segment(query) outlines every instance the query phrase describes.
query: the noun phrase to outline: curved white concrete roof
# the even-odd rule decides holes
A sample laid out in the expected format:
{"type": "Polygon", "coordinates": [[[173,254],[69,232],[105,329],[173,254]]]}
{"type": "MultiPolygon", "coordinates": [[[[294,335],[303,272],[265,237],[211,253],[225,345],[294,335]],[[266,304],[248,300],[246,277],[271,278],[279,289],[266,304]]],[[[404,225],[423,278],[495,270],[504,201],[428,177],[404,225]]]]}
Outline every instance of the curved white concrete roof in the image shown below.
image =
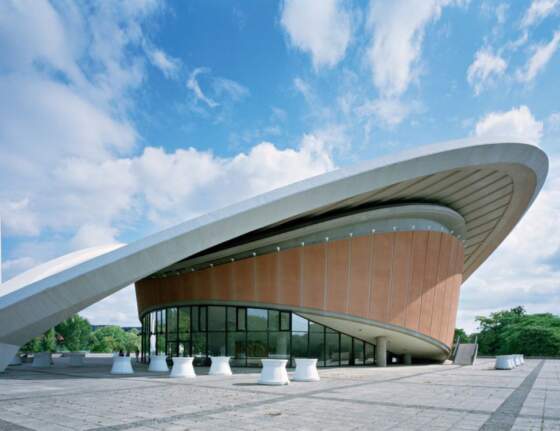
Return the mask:
{"type": "Polygon", "coordinates": [[[0,286],[0,345],[18,346],[80,310],[132,283],[197,254],[254,233],[263,234],[324,217],[333,217],[342,212],[398,203],[429,203],[448,207],[461,215],[466,223],[464,278],[468,277],[499,245],[527,210],[543,185],[548,169],[548,159],[540,148],[510,139],[495,141],[473,138],[423,147],[394,156],[381,158],[331,172],[281,188],[198,218],[193,219],[133,243],[51,273],[45,278],[21,276],[0,286]]]}

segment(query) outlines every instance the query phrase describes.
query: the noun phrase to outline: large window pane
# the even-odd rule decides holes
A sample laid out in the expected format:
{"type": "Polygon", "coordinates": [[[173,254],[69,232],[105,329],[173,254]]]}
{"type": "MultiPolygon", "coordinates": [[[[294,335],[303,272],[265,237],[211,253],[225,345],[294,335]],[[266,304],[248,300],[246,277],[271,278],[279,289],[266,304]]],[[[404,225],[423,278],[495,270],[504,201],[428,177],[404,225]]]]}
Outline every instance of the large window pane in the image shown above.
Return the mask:
{"type": "Polygon", "coordinates": [[[156,345],[156,354],[162,354],[166,353],[166,339],[165,335],[161,334],[159,334],[158,336],[157,334],[156,345]]]}
{"type": "Polygon", "coordinates": [[[224,331],[226,324],[226,308],[222,306],[208,306],[208,331],[224,331]]]}
{"type": "Polygon", "coordinates": [[[340,364],[339,345],[339,333],[326,333],[326,366],[337,366],[340,364]]]}
{"type": "Polygon", "coordinates": [[[275,310],[268,310],[268,329],[272,331],[278,331],[279,329],[279,311],[275,310]]]}
{"type": "Polygon", "coordinates": [[[180,308],[179,309],[179,314],[178,318],[179,322],[178,325],[180,334],[181,333],[186,333],[190,332],[191,328],[190,327],[190,307],[182,307],[180,308]]]}
{"type": "Polygon", "coordinates": [[[296,314],[292,313],[292,331],[301,332],[307,332],[308,330],[308,320],[296,314]]]}
{"type": "Polygon", "coordinates": [[[313,322],[311,321],[309,321],[309,330],[310,332],[323,333],[324,331],[324,326],[321,325],[313,322]]]}
{"type": "Polygon", "coordinates": [[[227,350],[227,355],[231,357],[231,364],[235,366],[246,366],[246,344],[245,342],[246,332],[229,332],[227,342],[228,347],[227,350]]]}
{"type": "Polygon", "coordinates": [[[290,334],[287,332],[269,332],[269,346],[268,344],[269,356],[270,358],[283,359],[289,359],[289,350],[290,334]]]}
{"type": "Polygon", "coordinates": [[[341,345],[340,349],[341,353],[341,365],[349,365],[352,352],[352,338],[349,336],[342,334],[341,335],[341,342],[340,340],[341,345]]]}
{"type": "Polygon", "coordinates": [[[178,343],[178,356],[185,357],[189,356],[191,355],[190,348],[190,342],[188,341],[182,341],[178,343]]]}
{"type": "Polygon", "coordinates": [[[199,324],[199,307],[194,305],[191,309],[191,323],[192,331],[197,333],[200,329],[199,324]]]}
{"type": "Polygon", "coordinates": [[[156,332],[157,328],[156,323],[156,319],[157,313],[155,312],[151,312],[150,315],[150,333],[153,334],[156,332]]]}
{"type": "Polygon", "coordinates": [[[247,308],[247,320],[248,330],[253,331],[267,331],[267,309],[259,309],[247,308]]]}
{"type": "Polygon", "coordinates": [[[160,331],[161,333],[165,333],[166,331],[166,315],[165,310],[163,310],[160,312],[160,316],[161,322],[160,331]]]}
{"type": "Polygon", "coordinates": [[[365,364],[370,365],[374,364],[374,356],[375,358],[374,351],[374,345],[367,343],[366,342],[365,348],[365,352],[366,356],[365,360],[365,364]]]}
{"type": "Polygon", "coordinates": [[[325,366],[324,355],[324,333],[311,333],[310,331],[309,338],[309,357],[318,359],[318,366],[325,366]]]}
{"type": "Polygon", "coordinates": [[[175,342],[169,342],[168,340],[167,347],[167,354],[170,358],[171,357],[177,356],[177,343],[175,342]]]}
{"type": "Polygon", "coordinates": [[[167,323],[168,331],[169,334],[178,332],[177,331],[177,310],[175,307],[171,307],[166,310],[167,317],[166,318],[167,323]]]}
{"type": "Polygon", "coordinates": [[[308,358],[308,332],[292,332],[292,337],[291,341],[292,345],[292,358],[308,358]]]}
{"type": "Polygon", "coordinates": [[[212,356],[226,356],[226,340],[225,336],[226,336],[225,332],[208,332],[208,354],[212,356]]]}
{"type": "Polygon", "coordinates": [[[193,333],[192,338],[192,355],[195,359],[193,362],[197,365],[206,365],[206,333],[193,333]]]}
{"type": "Polygon", "coordinates": [[[354,361],[354,365],[363,365],[364,363],[364,342],[360,340],[354,338],[353,342],[354,354],[353,352],[354,361]]]}
{"type": "Polygon", "coordinates": [[[290,331],[290,313],[288,312],[284,312],[284,311],[280,313],[280,330],[283,331],[290,331]]]}
{"type": "Polygon", "coordinates": [[[227,307],[227,330],[230,331],[234,331],[237,329],[236,322],[236,307],[227,307]]]}
{"type": "Polygon", "coordinates": [[[240,331],[245,331],[246,329],[246,309],[244,308],[238,308],[237,311],[237,329],[240,331]]]}
{"type": "Polygon", "coordinates": [[[247,352],[248,366],[261,366],[261,362],[260,359],[268,357],[267,344],[267,336],[266,332],[247,332],[247,352]]]}
{"type": "Polygon", "coordinates": [[[207,329],[207,307],[199,307],[199,330],[202,331],[206,331],[207,329]]]}

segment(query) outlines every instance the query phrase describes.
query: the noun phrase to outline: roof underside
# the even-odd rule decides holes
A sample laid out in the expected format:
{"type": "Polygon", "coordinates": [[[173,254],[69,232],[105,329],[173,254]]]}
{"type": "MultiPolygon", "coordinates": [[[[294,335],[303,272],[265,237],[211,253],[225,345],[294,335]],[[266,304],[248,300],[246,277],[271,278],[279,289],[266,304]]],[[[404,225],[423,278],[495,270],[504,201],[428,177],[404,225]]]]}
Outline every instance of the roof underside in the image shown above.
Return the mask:
{"type": "Polygon", "coordinates": [[[459,213],[465,220],[466,226],[464,264],[464,278],[466,279],[479,265],[481,256],[487,257],[493,250],[486,250],[497,242],[492,239],[493,234],[503,235],[498,232],[500,225],[507,221],[513,226],[521,216],[521,212],[512,207],[517,182],[517,190],[528,188],[532,191],[525,196],[530,196],[535,186],[536,180],[534,173],[522,165],[497,165],[492,167],[455,169],[396,183],[383,188],[360,194],[334,204],[313,210],[272,225],[245,234],[212,247],[160,271],[153,275],[158,276],[188,267],[192,259],[211,254],[308,225],[358,212],[389,205],[416,203],[433,204],[447,207],[459,213]]]}

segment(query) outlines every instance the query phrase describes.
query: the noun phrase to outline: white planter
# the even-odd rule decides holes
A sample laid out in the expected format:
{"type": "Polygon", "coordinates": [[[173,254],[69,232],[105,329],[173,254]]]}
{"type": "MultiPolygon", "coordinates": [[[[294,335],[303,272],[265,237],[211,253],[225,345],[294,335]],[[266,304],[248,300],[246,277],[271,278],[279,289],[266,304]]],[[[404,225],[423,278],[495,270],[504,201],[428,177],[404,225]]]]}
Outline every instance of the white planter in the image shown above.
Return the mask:
{"type": "Polygon", "coordinates": [[[167,355],[163,354],[164,355],[155,355],[150,357],[150,362],[149,366],[148,371],[153,372],[168,372],[169,370],[166,360],[167,355]]]}
{"type": "Polygon", "coordinates": [[[115,356],[113,362],[112,368],[111,370],[111,374],[133,374],[134,372],[131,362],[131,358],[124,356],[115,356]]]}
{"type": "Polygon", "coordinates": [[[9,365],[21,365],[22,363],[21,357],[16,353],[10,362],[9,365]]]}
{"type": "Polygon", "coordinates": [[[520,366],[521,364],[520,355],[516,354],[511,356],[513,356],[513,359],[516,367],[520,366]]]}
{"type": "Polygon", "coordinates": [[[211,362],[211,366],[208,375],[214,375],[231,376],[232,373],[229,362],[231,357],[223,356],[210,356],[211,362]]]}
{"type": "Polygon", "coordinates": [[[39,353],[34,353],[32,365],[32,367],[40,368],[47,367],[51,367],[52,357],[50,352],[37,352],[39,353]]]}
{"type": "Polygon", "coordinates": [[[263,366],[258,383],[264,385],[284,385],[289,384],[288,373],[287,375],[286,366],[288,361],[284,359],[261,359],[263,366]]]}
{"type": "Polygon", "coordinates": [[[84,365],[85,353],[73,352],[68,355],[69,359],[69,365],[72,366],[82,366],[84,365]]]}
{"type": "Polygon", "coordinates": [[[520,356],[520,360],[522,365],[525,363],[524,360],[524,355],[522,354],[520,355],[518,356],[520,356]]]}
{"type": "Polygon", "coordinates": [[[501,355],[496,357],[495,369],[506,370],[510,370],[515,368],[515,364],[512,355],[501,355]]]}
{"type": "Polygon", "coordinates": [[[310,382],[315,381],[319,381],[320,379],[317,368],[317,359],[303,358],[295,358],[296,366],[295,372],[292,379],[293,381],[310,382]]]}
{"type": "Polygon", "coordinates": [[[193,357],[173,357],[173,366],[171,370],[170,377],[175,378],[180,378],[178,377],[187,378],[196,378],[196,374],[193,367],[193,357]]]}

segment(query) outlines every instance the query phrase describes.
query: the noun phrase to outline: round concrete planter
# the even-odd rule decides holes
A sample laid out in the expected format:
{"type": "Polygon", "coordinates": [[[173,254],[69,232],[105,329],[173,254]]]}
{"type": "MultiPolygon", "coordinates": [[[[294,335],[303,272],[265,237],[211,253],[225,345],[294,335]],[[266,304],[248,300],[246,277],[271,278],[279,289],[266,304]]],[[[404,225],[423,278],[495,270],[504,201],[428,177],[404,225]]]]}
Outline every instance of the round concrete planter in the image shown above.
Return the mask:
{"type": "Polygon", "coordinates": [[[211,362],[211,366],[208,375],[214,375],[231,376],[232,372],[229,363],[231,357],[223,356],[210,356],[211,362]]]}
{"type": "Polygon", "coordinates": [[[150,362],[149,366],[148,371],[153,372],[168,372],[169,370],[168,366],[166,361],[167,355],[163,354],[164,355],[155,355],[150,357],[150,362]]]}
{"type": "Polygon", "coordinates": [[[175,378],[196,378],[196,374],[193,367],[193,357],[172,357],[173,365],[171,370],[170,377],[175,378]]]}
{"type": "Polygon", "coordinates": [[[36,352],[38,353],[34,353],[32,365],[32,367],[39,368],[50,367],[52,362],[52,354],[49,352],[36,352]]]}
{"type": "Polygon", "coordinates": [[[133,374],[134,372],[131,362],[131,358],[124,356],[115,356],[113,362],[112,368],[111,370],[111,374],[133,374]]]}
{"type": "Polygon", "coordinates": [[[262,359],[261,361],[263,366],[258,383],[264,385],[284,385],[289,384],[288,373],[287,375],[286,366],[288,361],[284,359],[262,359]]]}
{"type": "Polygon", "coordinates": [[[303,358],[295,358],[296,368],[292,380],[295,381],[308,382],[319,381],[320,379],[317,368],[317,359],[303,358]]]}
{"type": "Polygon", "coordinates": [[[499,355],[501,356],[496,356],[496,359],[495,368],[499,370],[510,370],[515,368],[515,363],[513,357],[513,355],[499,355]]]}

